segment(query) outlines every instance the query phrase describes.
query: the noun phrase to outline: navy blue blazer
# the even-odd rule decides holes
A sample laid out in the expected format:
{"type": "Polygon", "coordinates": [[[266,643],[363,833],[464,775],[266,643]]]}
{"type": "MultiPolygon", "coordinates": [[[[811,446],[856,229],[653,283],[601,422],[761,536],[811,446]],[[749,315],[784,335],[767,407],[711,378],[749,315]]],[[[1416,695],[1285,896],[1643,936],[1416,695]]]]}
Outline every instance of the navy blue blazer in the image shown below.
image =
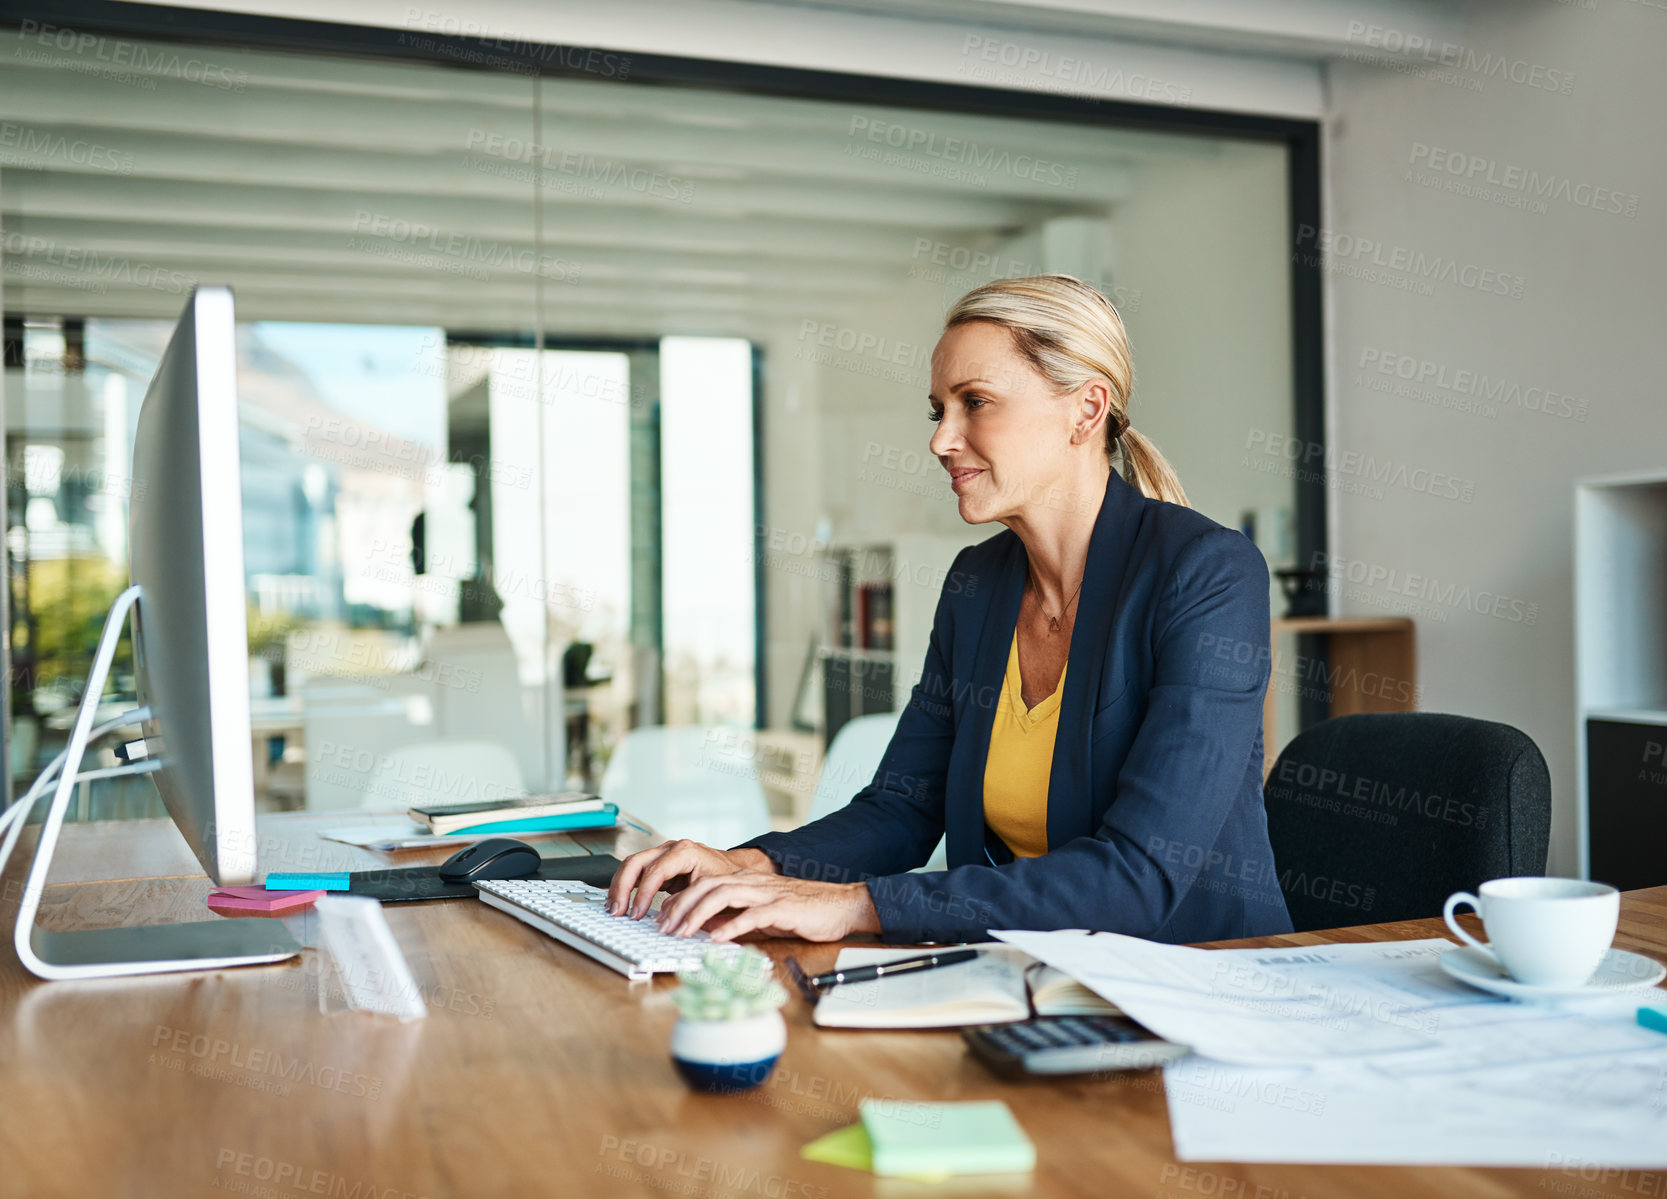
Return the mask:
{"type": "Polygon", "coordinates": [[[1113,471],[1094,525],[1069,653],[1047,798],[1047,854],[1017,861],[984,822],[983,777],[993,722],[1027,574],[1027,551],[1010,529],[960,552],[942,589],[923,671],[872,782],[839,811],[791,832],[766,834],[746,844],[764,851],[785,875],[868,884],[887,942],[982,940],[990,929],[1096,929],[1179,943],[1291,932],[1271,853],[1263,802],[1262,706],[1271,663],[1267,567],[1253,542],[1190,509],[1146,498],[1113,471]],[[918,872],[943,835],[947,838],[947,871],[918,872]]]}

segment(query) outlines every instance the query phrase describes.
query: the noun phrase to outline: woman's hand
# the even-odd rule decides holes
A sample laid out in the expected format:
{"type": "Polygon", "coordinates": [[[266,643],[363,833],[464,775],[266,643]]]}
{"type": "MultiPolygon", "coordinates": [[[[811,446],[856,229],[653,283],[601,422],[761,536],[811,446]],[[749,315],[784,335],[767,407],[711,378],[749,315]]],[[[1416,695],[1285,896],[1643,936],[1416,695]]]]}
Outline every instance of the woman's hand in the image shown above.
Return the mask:
{"type": "Polygon", "coordinates": [[[797,937],[812,941],[835,941],[856,933],[882,931],[868,888],[862,883],[842,884],[804,880],[756,870],[741,870],[730,873],[710,875],[695,881],[661,907],[661,930],[673,935],[690,936],[706,928],[714,941],[729,941],[751,931],[778,937],[797,937]],[[737,908],[736,914],[720,920],[722,913],[737,908]]]}
{"type": "Polygon", "coordinates": [[[656,894],[662,889],[677,890],[704,879],[748,870],[765,875],[774,874],[774,863],[759,850],[747,849],[721,851],[687,839],[668,842],[626,857],[610,883],[606,905],[607,912],[617,915],[625,913],[628,905],[631,918],[640,919],[649,909],[656,894]]]}

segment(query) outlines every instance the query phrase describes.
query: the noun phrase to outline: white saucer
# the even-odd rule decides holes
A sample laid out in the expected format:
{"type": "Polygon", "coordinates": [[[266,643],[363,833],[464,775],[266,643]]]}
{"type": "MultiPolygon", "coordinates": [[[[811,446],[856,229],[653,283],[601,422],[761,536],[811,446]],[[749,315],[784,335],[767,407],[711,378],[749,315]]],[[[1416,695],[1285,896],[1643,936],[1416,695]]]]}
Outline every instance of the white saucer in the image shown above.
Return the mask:
{"type": "Polygon", "coordinates": [[[1457,946],[1441,954],[1440,967],[1451,976],[1469,985],[1513,999],[1591,997],[1635,991],[1654,987],[1667,976],[1667,968],[1651,958],[1632,952],[1613,948],[1608,951],[1591,978],[1581,986],[1548,986],[1523,984],[1512,979],[1494,960],[1472,948],[1457,946]]]}

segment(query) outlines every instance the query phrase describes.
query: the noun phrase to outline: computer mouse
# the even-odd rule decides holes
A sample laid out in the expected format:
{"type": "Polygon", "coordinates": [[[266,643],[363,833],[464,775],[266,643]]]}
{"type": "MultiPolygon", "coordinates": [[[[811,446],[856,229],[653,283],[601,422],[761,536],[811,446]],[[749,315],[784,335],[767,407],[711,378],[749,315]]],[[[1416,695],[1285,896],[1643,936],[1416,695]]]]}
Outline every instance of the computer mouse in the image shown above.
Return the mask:
{"type": "Polygon", "coordinates": [[[439,866],[438,873],[442,881],[465,883],[479,881],[526,878],[535,873],[543,862],[541,856],[533,846],[512,838],[497,837],[480,841],[461,850],[439,866]]]}

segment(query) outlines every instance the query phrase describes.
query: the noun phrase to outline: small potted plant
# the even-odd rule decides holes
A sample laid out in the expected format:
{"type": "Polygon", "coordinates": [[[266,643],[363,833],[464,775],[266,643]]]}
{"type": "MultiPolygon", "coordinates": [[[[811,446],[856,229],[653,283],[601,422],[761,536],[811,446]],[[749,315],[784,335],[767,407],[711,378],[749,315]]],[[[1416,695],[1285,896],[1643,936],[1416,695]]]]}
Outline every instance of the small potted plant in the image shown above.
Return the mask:
{"type": "Polygon", "coordinates": [[[677,1071],[693,1089],[712,1092],[741,1091],[757,1086],[767,1079],[786,1043],[786,1027],[779,1010],[788,997],[785,989],[772,976],[772,964],[767,955],[754,948],[707,949],[698,968],[680,973],[680,984],[672,999],[680,1014],[671,1037],[671,1055],[677,1071]]]}

